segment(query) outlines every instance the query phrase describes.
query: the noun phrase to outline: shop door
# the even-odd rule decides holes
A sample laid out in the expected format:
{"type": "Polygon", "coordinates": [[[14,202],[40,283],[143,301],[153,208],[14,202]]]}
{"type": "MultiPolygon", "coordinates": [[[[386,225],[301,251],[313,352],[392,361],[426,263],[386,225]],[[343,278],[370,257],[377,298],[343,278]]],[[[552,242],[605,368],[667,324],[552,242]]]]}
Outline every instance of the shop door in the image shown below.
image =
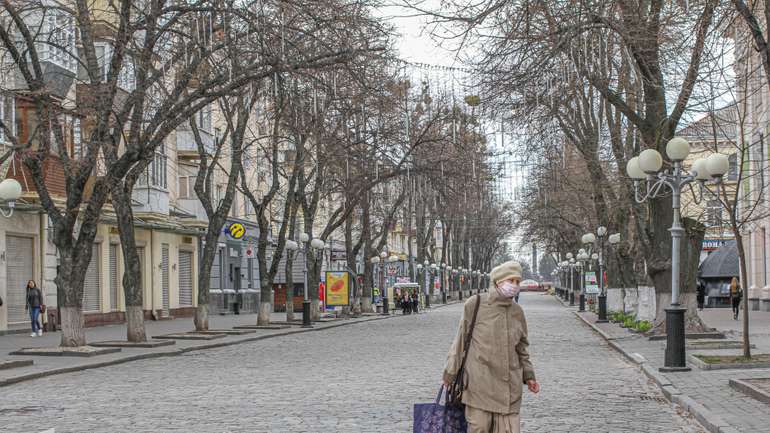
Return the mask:
{"type": "Polygon", "coordinates": [[[192,271],[193,253],[188,251],[179,251],[179,300],[180,306],[187,307],[193,306],[193,290],[192,271]]]}
{"type": "Polygon", "coordinates": [[[118,267],[118,244],[109,244],[109,260],[110,292],[110,307],[111,311],[117,311],[118,309],[119,286],[118,267]]]}

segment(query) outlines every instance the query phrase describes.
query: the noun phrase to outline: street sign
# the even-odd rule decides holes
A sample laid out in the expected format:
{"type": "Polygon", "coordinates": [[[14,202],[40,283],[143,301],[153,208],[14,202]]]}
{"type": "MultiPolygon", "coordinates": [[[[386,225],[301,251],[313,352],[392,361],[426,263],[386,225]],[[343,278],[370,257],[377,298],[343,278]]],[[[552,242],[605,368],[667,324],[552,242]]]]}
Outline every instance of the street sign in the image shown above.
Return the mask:
{"type": "Polygon", "coordinates": [[[244,235],[246,231],[245,227],[239,223],[233,223],[227,228],[227,232],[230,237],[234,239],[241,239],[244,235]]]}

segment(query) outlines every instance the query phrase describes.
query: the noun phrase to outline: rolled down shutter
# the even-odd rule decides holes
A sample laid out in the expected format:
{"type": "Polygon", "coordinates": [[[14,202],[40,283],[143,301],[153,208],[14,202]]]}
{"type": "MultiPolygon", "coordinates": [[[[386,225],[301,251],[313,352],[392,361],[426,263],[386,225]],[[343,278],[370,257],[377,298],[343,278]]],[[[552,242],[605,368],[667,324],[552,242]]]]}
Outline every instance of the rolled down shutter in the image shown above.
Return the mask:
{"type": "Polygon", "coordinates": [[[91,260],[87,269],[84,283],[83,302],[83,312],[96,312],[100,311],[101,301],[100,280],[99,263],[100,259],[99,252],[99,248],[98,244],[93,244],[93,251],[91,260]]]}
{"type": "Polygon", "coordinates": [[[6,285],[7,294],[4,304],[7,308],[9,324],[29,322],[29,315],[25,312],[26,296],[26,286],[29,280],[33,279],[33,258],[34,254],[33,243],[33,238],[7,235],[6,238],[6,285]]]}
{"type": "Polygon", "coordinates": [[[179,302],[180,306],[189,307],[193,305],[192,298],[193,294],[192,273],[192,252],[186,251],[179,251],[179,302]]]}
{"type": "Polygon", "coordinates": [[[162,306],[164,310],[169,310],[170,306],[169,305],[169,248],[168,244],[162,244],[161,259],[162,283],[162,306]]]}
{"type": "Polygon", "coordinates": [[[139,258],[140,268],[139,276],[139,281],[138,288],[143,289],[144,280],[143,277],[144,272],[145,254],[145,248],[143,247],[137,247],[137,254],[139,258]]]}
{"type": "Polygon", "coordinates": [[[110,282],[110,309],[115,312],[118,308],[119,285],[118,272],[118,244],[110,244],[109,249],[110,282]]]}

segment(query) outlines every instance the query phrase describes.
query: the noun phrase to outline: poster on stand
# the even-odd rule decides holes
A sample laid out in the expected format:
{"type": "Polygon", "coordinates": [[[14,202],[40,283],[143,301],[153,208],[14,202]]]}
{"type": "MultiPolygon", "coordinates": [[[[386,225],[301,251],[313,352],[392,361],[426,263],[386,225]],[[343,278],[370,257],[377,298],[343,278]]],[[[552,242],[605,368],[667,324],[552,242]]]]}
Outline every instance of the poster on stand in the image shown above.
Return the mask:
{"type": "Polygon", "coordinates": [[[326,281],[326,285],[325,298],[327,307],[346,306],[350,305],[350,273],[346,271],[328,271],[325,273],[326,281]]]}
{"type": "Polygon", "coordinates": [[[600,292],[596,273],[592,271],[586,271],[585,274],[585,294],[598,294],[600,292]]]}

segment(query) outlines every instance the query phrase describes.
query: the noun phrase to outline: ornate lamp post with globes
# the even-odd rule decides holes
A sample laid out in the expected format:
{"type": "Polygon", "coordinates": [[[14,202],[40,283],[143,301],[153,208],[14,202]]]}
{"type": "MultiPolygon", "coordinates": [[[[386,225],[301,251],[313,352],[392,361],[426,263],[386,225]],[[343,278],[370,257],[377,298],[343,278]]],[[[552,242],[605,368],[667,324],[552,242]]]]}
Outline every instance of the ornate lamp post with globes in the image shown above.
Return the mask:
{"type": "Polygon", "coordinates": [[[690,153],[689,143],[681,137],[674,137],[666,144],[666,153],[672,164],[672,168],[661,171],[664,159],[656,149],[647,149],[641,152],[639,156],[631,158],[626,165],[627,174],[634,182],[635,198],[638,203],[667,195],[666,187],[670,190],[672,198],[673,219],[670,231],[672,240],[671,245],[671,288],[672,294],[670,307],[666,309],[666,331],[667,339],[664,366],[659,369],[664,372],[691,370],[686,366],[685,349],[685,329],[684,318],[686,309],[679,304],[680,286],[680,259],[679,255],[681,239],[685,231],[681,224],[680,199],[682,188],[697,180],[702,186],[711,177],[719,186],[722,176],[729,170],[729,161],[727,156],[715,153],[706,158],[695,161],[689,174],[683,167],[683,162],[690,153]],[[646,188],[640,192],[639,186],[645,180],[646,188]]]}
{"type": "Polygon", "coordinates": [[[442,300],[442,304],[446,304],[447,302],[447,288],[445,285],[445,280],[444,280],[447,267],[446,263],[442,263],[440,268],[439,271],[439,275],[441,291],[442,300]]]}
{"type": "Polygon", "coordinates": [[[589,257],[588,253],[584,249],[580,249],[576,257],[577,261],[576,265],[578,269],[579,283],[579,311],[584,313],[585,309],[585,270],[589,257]]]}

